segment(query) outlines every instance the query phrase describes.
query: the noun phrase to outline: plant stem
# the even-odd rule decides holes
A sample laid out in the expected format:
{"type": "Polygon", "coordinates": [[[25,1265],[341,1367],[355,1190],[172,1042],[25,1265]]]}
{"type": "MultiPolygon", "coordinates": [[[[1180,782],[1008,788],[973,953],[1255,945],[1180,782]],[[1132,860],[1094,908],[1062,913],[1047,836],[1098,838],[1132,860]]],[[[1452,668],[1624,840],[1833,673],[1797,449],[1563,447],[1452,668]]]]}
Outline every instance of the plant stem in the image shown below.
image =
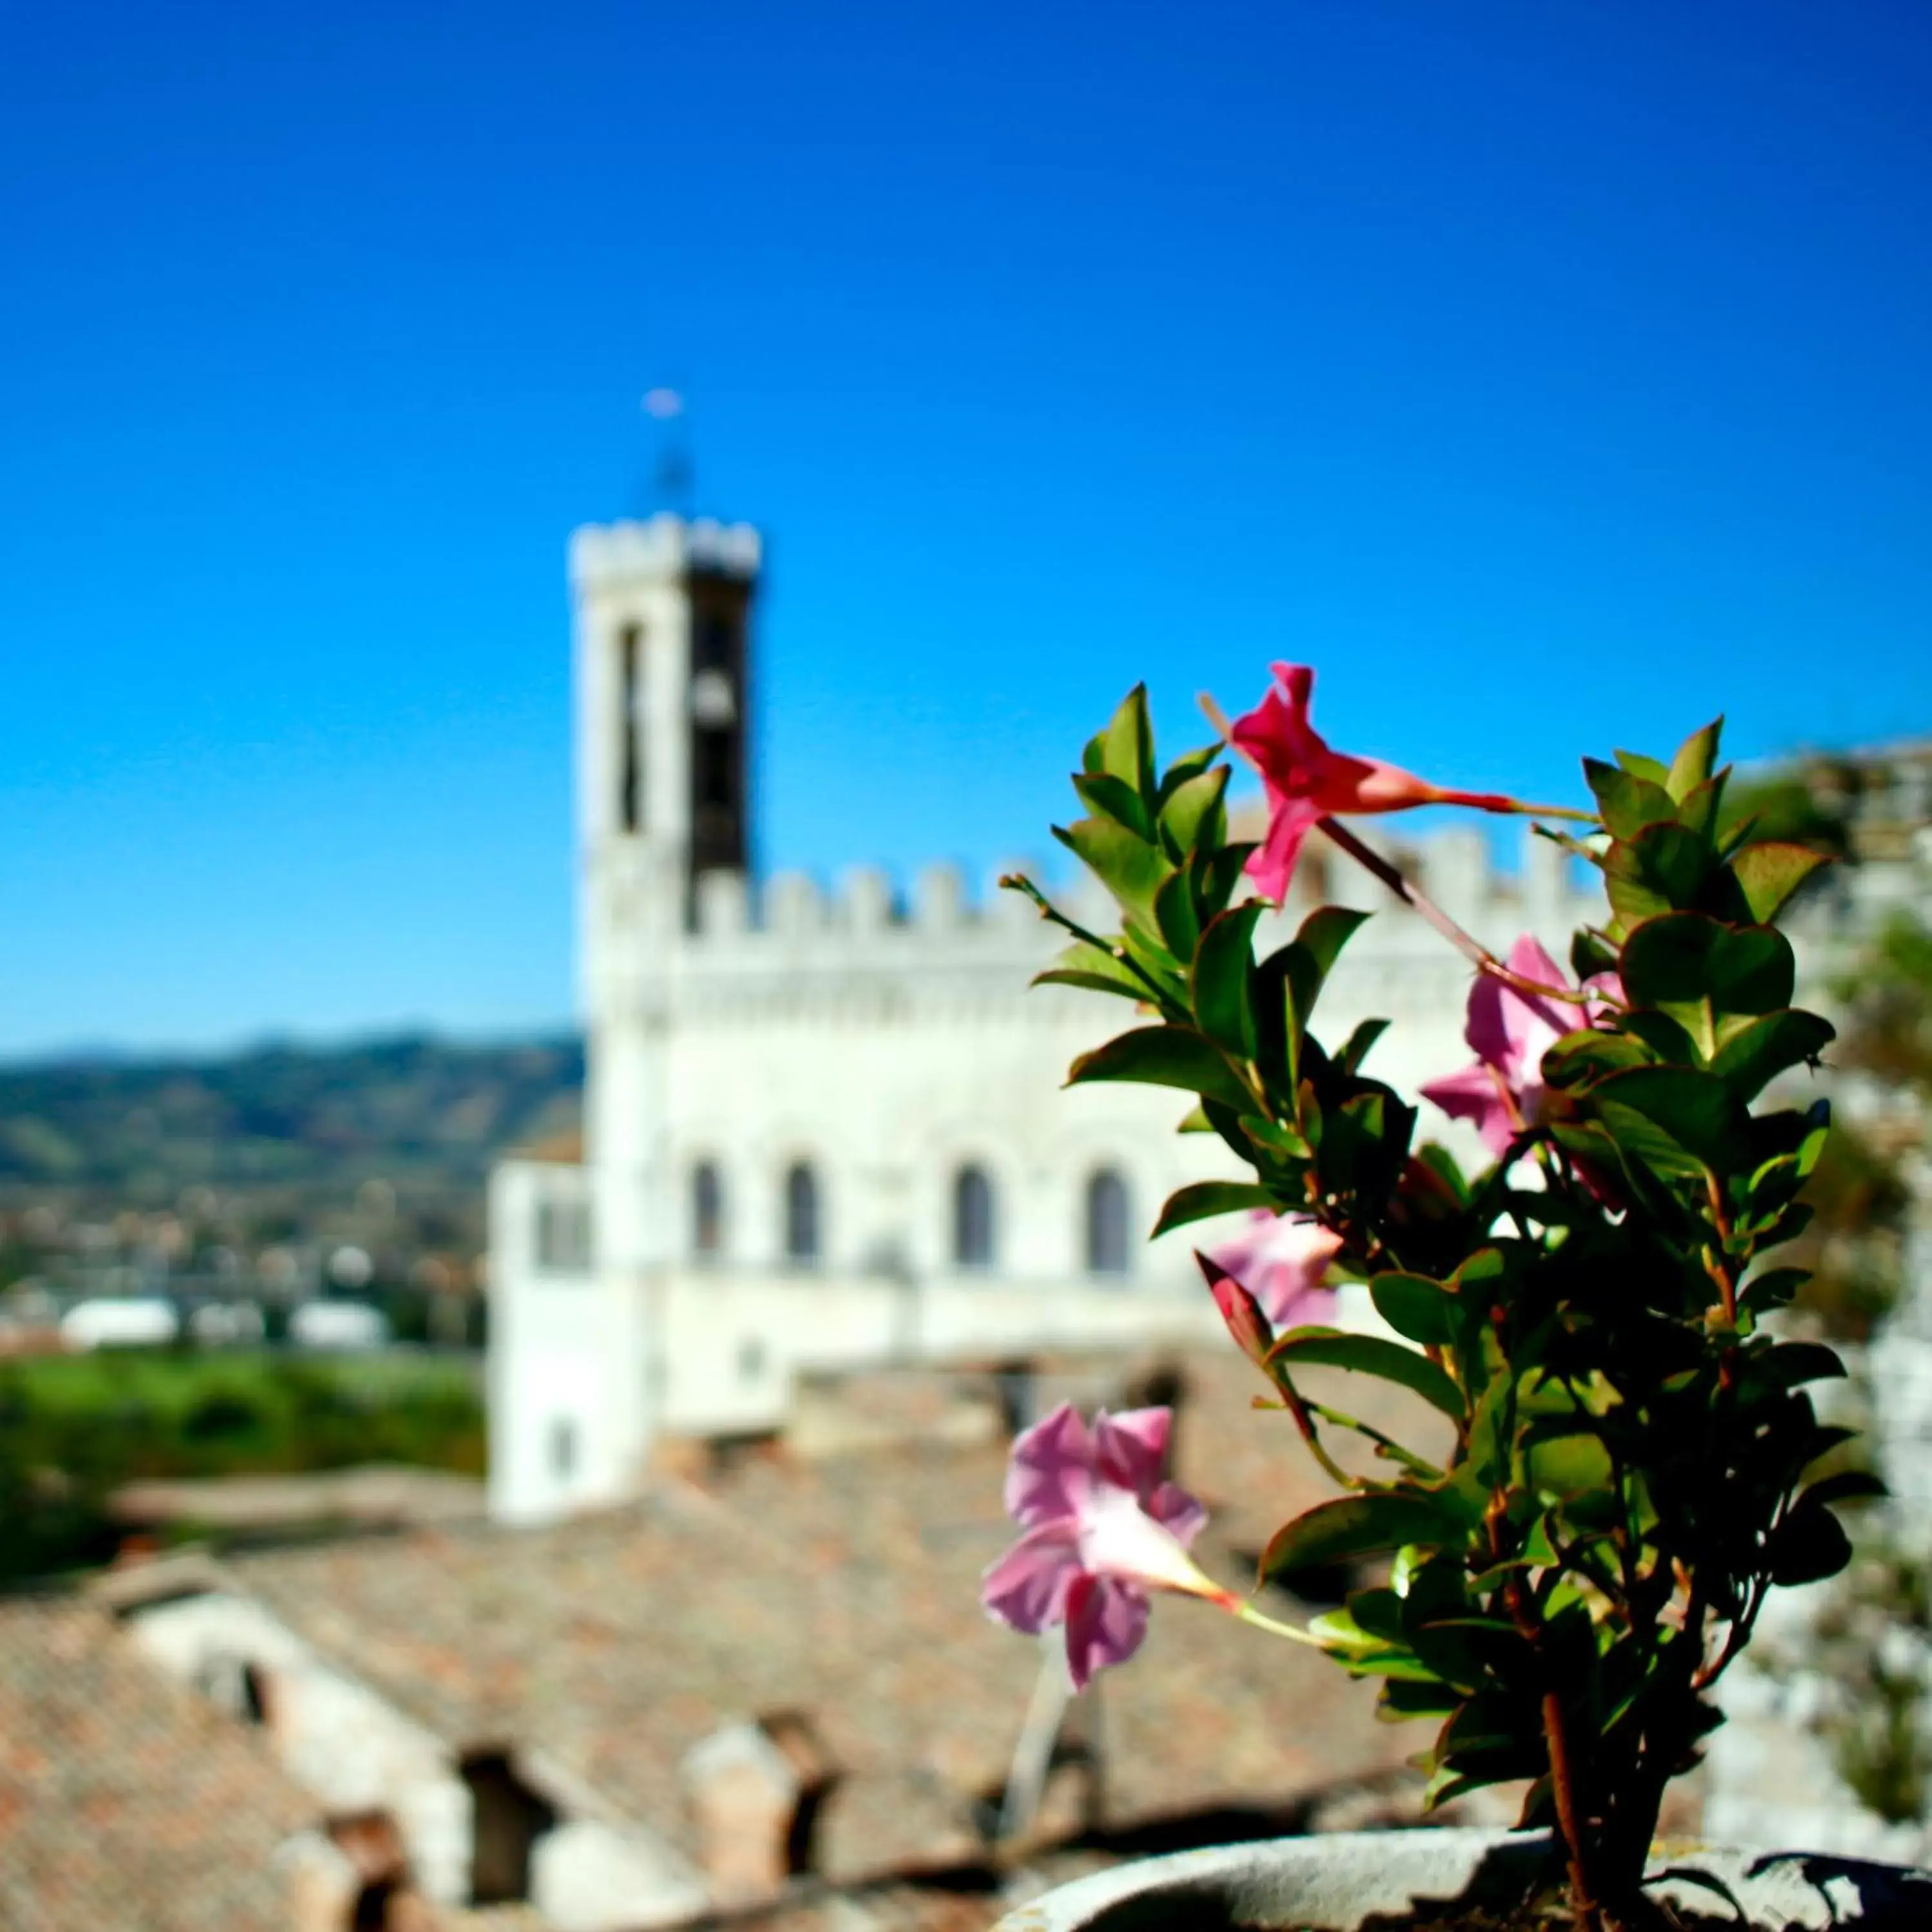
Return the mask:
{"type": "Polygon", "coordinates": [[[1553,1689],[1546,1693],[1542,1702],[1543,1726],[1550,1768],[1552,1800],[1568,1852],[1572,1910],[1576,1932],[1604,1932],[1601,1908],[1596,1900],[1588,1873],[1588,1862],[1576,1805],[1574,1778],[1559,1694],[1553,1689]]]}
{"type": "Polygon", "coordinates": [[[1528,996],[1584,1005],[1598,1003],[1598,995],[1579,989],[1544,985],[1514,973],[1484,947],[1396,868],[1331,817],[1316,820],[1319,830],[1428,922],[1484,974],[1528,996]]]}
{"type": "Polygon", "coordinates": [[[1242,1600],[1232,1607],[1232,1612],[1238,1620],[1312,1647],[1327,1649],[1320,1640],[1305,1630],[1274,1619],[1255,1607],[1251,1600],[1242,1600]]]}

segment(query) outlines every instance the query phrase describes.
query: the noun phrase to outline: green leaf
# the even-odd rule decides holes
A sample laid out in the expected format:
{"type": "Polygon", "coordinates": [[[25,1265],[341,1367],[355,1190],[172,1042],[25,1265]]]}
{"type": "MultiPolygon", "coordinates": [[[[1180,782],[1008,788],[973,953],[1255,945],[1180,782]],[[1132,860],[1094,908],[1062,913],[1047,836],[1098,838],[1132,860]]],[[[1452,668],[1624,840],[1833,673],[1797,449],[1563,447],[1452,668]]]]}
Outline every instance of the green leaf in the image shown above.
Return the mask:
{"type": "Polygon", "coordinates": [[[1187,868],[1194,885],[1196,902],[1204,916],[1210,919],[1226,908],[1241,878],[1246,860],[1256,848],[1252,842],[1238,842],[1198,850],[1187,868]]]}
{"type": "Polygon", "coordinates": [[[1316,989],[1318,991],[1351,937],[1371,916],[1366,912],[1332,905],[1319,908],[1309,914],[1301,923],[1294,943],[1305,951],[1313,961],[1316,973],[1316,989]]]}
{"type": "Polygon", "coordinates": [[[1846,1531],[1828,1508],[1800,1507],[1793,1509],[1771,1536],[1764,1553],[1765,1570],[1775,1585],[1790,1586],[1820,1580],[1840,1573],[1849,1562],[1852,1552],[1846,1531]]]}
{"type": "Polygon", "coordinates": [[[1789,1304],[1799,1289],[1810,1280],[1810,1271],[1800,1268],[1772,1269],[1751,1279],[1739,1296],[1740,1306],[1749,1310],[1754,1316],[1789,1304]]]}
{"type": "Polygon", "coordinates": [[[1804,1491],[1795,1506],[1800,1508],[1818,1508],[1847,1502],[1885,1498],[1889,1493],[1886,1486],[1877,1476],[1867,1471],[1845,1470],[1821,1479],[1804,1491]]]}
{"type": "Polygon", "coordinates": [[[1646,778],[1587,758],[1582,763],[1586,778],[1598,800],[1604,826],[1617,840],[1630,840],[1649,824],[1672,821],[1675,816],[1675,802],[1665,788],[1646,778]]]}
{"type": "Polygon", "coordinates": [[[1060,983],[1120,994],[1138,1001],[1148,1001],[1151,997],[1149,988],[1124,961],[1102,948],[1081,940],[1067,946],[1056,956],[1053,965],[1034,976],[1032,984],[1060,983]]]}
{"type": "Polygon", "coordinates": [[[1108,772],[1074,774],[1071,782],[1082,802],[1100,818],[1119,823],[1145,842],[1152,842],[1154,831],[1151,818],[1139,793],[1127,782],[1108,772]]]}
{"type": "Polygon", "coordinates": [[[1160,782],[1156,801],[1163,812],[1179,789],[1205,773],[1226,748],[1217,740],[1180,754],[1168,767],[1160,782]]]}
{"type": "Polygon", "coordinates": [[[1624,991],[1634,1007],[1656,1006],[1682,1025],[1705,1057],[1714,1055],[1720,1043],[1719,1023],[1723,1016],[1766,1014],[1790,1006],[1796,966],[1788,941],[1774,928],[1762,926],[1732,927],[1702,914],[1676,911],[1644,921],[1631,932],[1622,950],[1622,968],[1624,991]]]}
{"type": "Polygon", "coordinates": [[[1192,980],[1196,1017],[1203,1032],[1244,1060],[1254,1058],[1257,1045],[1249,989],[1252,968],[1252,932],[1265,908],[1260,901],[1249,901],[1214,918],[1202,934],[1192,958],[1192,980]]]}
{"type": "Polygon", "coordinates": [[[1623,1154],[1660,1174],[1674,1178],[1727,1171],[1739,1162],[1748,1143],[1749,1118],[1731,1090],[1715,1076],[1683,1067],[1638,1067],[1612,1074],[1590,1091],[1589,1103],[1623,1154]]]}
{"type": "Polygon", "coordinates": [[[1406,1490],[1349,1496],[1317,1505],[1277,1532],[1262,1556],[1259,1574],[1263,1582],[1282,1574],[1330,1564],[1343,1558],[1394,1550],[1410,1544],[1437,1547],[1459,1540],[1464,1531],[1457,1514],[1432,1495],[1406,1490]]]}
{"type": "Polygon", "coordinates": [[[1400,1335],[1426,1346],[1449,1346],[1457,1339],[1460,1310],[1454,1298],[1438,1282],[1422,1276],[1392,1272],[1375,1276],[1369,1282],[1371,1298],[1378,1313],[1400,1335]]]}
{"type": "Polygon", "coordinates": [[[1390,1023],[1384,1018],[1370,1018],[1360,1022],[1336,1057],[1336,1064],[1346,1072],[1352,1075],[1358,1073],[1367,1054],[1390,1023]]]}
{"type": "Polygon", "coordinates": [[[1760,924],[1768,925],[1811,874],[1829,860],[1829,855],[1803,844],[1769,840],[1745,845],[1732,857],[1730,867],[1753,917],[1760,924]]]}
{"type": "Polygon", "coordinates": [[[1681,804],[1696,788],[1710,780],[1714,767],[1724,720],[1721,716],[1687,738],[1674,757],[1665,784],[1671,798],[1681,804]]]}
{"type": "Polygon", "coordinates": [[[1124,781],[1143,798],[1150,798],[1154,792],[1153,734],[1148,716],[1145,684],[1136,684],[1121,703],[1101,736],[1103,770],[1124,781]]]}
{"type": "Polygon", "coordinates": [[[1223,1180],[1209,1180],[1184,1186],[1169,1196],[1152,1232],[1154,1238],[1181,1226],[1232,1212],[1260,1208],[1275,1209],[1277,1204],[1270,1190],[1257,1184],[1223,1180]]]}
{"type": "Polygon", "coordinates": [[[1162,852],[1125,826],[1107,819],[1084,819],[1066,828],[1053,827],[1054,836],[1075,853],[1129,911],[1138,915],[1148,928],[1156,927],[1154,896],[1174,870],[1162,852]]]}
{"type": "Polygon", "coordinates": [[[1620,749],[1615,753],[1616,761],[1624,771],[1633,776],[1660,787],[1667,787],[1668,773],[1666,767],[1658,759],[1620,749]]]}
{"type": "Polygon", "coordinates": [[[1184,873],[1176,872],[1162,885],[1155,895],[1154,909],[1161,937],[1178,962],[1191,961],[1201,936],[1188,877],[1184,873]]]}
{"type": "Polygon", "coordinates": [[[1462,1392],[1450,1376],[1416,1350],[1384,1338],[1311,1326],[1295,1330],[1279,1339],[1270,1352],[1270,1361],[1299,1365],[1332,1366],[1368,1374],[1408,1388],[1453,1419],[1461,1420],[1466,1409],[1462,1392]]]}
{"type": "Polygon", "coordinates": [[[1653,1064],[1654,1056],[1642,1040],[1620,1032],[1586,1030],[1565,1036],[1546,1050],[1541,1068],[1548,1084],[1570,1090],[1621,1069],[1653,1064]]]}
{"type": "Polygon", "coordinates": [[[1160,817],[1162,828],[1172,842],[1178,856],[1184,859],[1203,842],[1217,845],[1225,830],[1225,814],[1220,808],[1229,777],[1229,768],[1222,765],[1190,779],[1177,788],[1162,806],[1160,817]]]}
{"type": "Polygon", "coordinates": [[[1834,1350],[1821,1342],[1794,1341],[1775,1344],[1766,1349],[1751,1351],[1748,1357],[1755,1375],[1787,1391],[1811,1382],[1844,1378],[1847,1372],[1843,1361],[1834,1350]]]}
{"type": "Polygon", "coordinates": [[[1755,1018],[1728,1038],[1711,1062],[1711,1071],[1724,1080],[1738,1100],[1748,1103],[1778,1074],[1800,1064],[1812,1062],[1835,1036],[1835,1029],[1820,1016],[1801,1010],[1788,1008],[1755,1018]]]}
{"type": "Polygon", "coordinates": [[[1135,1029],[1076,1059],[1069,1071],[1067,1085],[1105,1082],[1127,1082],[1168,1086],[1196,1093],[1240,1112],[1251,1104],[1248,1094],[1220,1052],[1202,1034],[1183,1027],[1162,1026],[1135,1029]]]}
{"type": "Polygon", "coordinates": [[[1651,825],[1630,840],[1617,842],[1605,854],[1603,862],[1607,892],[1614,908],[1627,920],[1654,916],[1654,910],[1689,908],[1696,902],[1712,860],[1707,842],[1694,831],[1673,821],[1651,825]],[[1649,910],[1653,902],[1661,902],[1661,906],[1649,910]]]}
{"type": "Polygon", "coordinates": [[[1574,1430],[1564,1434],[1544,1437],[1534,1442],[1526,1454],[1529,1484],[1540,1496],[1571,1498],[1609,1488],[1614,1478],[1614,1464],[1600,1437],[1588,1430],[1574,1430]]]}
{"type": "Polygon", "coordinates": [[[1616,970],[1618,962],[1618,951],[1594,932],[1584,928],[1574,934],[1569,952],[1572,973],[1580,984],[1598,974],[1616,970]]]}

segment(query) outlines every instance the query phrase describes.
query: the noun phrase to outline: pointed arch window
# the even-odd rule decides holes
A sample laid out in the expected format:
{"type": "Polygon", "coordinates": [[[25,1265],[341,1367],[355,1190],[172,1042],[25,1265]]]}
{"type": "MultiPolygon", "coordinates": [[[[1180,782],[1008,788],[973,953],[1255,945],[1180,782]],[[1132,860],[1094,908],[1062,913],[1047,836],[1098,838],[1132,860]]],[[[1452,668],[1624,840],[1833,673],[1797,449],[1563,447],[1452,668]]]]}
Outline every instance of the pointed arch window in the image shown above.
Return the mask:
{"type": "Polygon", "coordinates": [[[969,1163],[958,1169],[954,1180],[952,1207],[952,1252],[955,1264],[962,1268],[990,1269],[995,1259],[994,1198],[992,1185],[983,1167],[969,1163]]]}
{"type": "Polygon", "coordinates": [[[1122,1277],[1130,1273],[1130,1234],[1132,1204],[1126,1182],[1116,1167],[1102,1166],[1091,1174],[1087,1184],[1084,1205],[1086,1269],[1091,1274],[1122,1277]]]}
{"type": "Polygon", "coordinates": [[[692,1245],[694,1255],[701,1261],[714,1261],[722,1256],[724,1248],[724,1202],[722,1178],[716,1162],[705,1159],[692,1168],[691,1182],[692,1245]]]}
{"type": "Polygon", "coordinates": [[[814,1168],[809,1162],[800,1160],[787,1169],[783,1188],[784,1250],[786,1260],[795,1266],[814,1266],[820,1258],[821,1243],[821,1208],[820,1186],[814,1168]]]}

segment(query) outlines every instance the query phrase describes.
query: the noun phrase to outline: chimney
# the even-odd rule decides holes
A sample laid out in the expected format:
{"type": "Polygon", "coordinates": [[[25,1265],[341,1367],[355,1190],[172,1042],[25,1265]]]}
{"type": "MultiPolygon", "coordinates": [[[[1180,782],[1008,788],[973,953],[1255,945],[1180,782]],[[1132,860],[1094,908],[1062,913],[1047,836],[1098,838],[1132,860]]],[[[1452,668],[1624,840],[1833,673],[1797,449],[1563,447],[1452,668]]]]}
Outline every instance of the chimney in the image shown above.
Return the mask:
{"type": "Polygon", "coordinates": [[[683,1760],[682,1779],[700,1844],[700,1857],[716,1904],[745,1904],[772,1896],[790,1879],[814,1868],[813,1835],[819,1811],[837,1776],[810,1720],[798,1713],[782,1712],[723,1727],[692,1748],[683,1760]]]}

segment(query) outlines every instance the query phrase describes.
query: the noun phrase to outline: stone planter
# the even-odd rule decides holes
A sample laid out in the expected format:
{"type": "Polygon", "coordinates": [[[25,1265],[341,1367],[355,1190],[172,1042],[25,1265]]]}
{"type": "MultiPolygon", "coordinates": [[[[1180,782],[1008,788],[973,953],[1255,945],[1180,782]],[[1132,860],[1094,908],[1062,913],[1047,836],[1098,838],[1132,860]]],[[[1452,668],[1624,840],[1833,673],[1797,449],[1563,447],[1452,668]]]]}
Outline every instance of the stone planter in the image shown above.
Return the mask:
{"type": "MultiPolygon", "coordinates": [[[[994,1932],[1230,1932],[1237,1927],[1270,1932],[1394,1932],[1410,1914],[1453,1924],[1455,1908],[1508,1910],[1533,1883],[1542,1852],[1542,1835],[1468,1828],[1327,1834],[1206,1849],[1132,1863],[1062,1886],[1005,1915],[994,1932]]],[[[1932,1927],[1932,1874],[1807,1853],[1764,1854],[1698,1846],[1654,1861],[1652,1872],[1696,1873],[1725,1888],[1750,1916],[1742,1924],[1720,1892],[1683,1876],[1663,1880],[1651,1894],[1716,1925],[1748,1925],[1760,1932],[1928,1932],[1932,1927]]]]}

